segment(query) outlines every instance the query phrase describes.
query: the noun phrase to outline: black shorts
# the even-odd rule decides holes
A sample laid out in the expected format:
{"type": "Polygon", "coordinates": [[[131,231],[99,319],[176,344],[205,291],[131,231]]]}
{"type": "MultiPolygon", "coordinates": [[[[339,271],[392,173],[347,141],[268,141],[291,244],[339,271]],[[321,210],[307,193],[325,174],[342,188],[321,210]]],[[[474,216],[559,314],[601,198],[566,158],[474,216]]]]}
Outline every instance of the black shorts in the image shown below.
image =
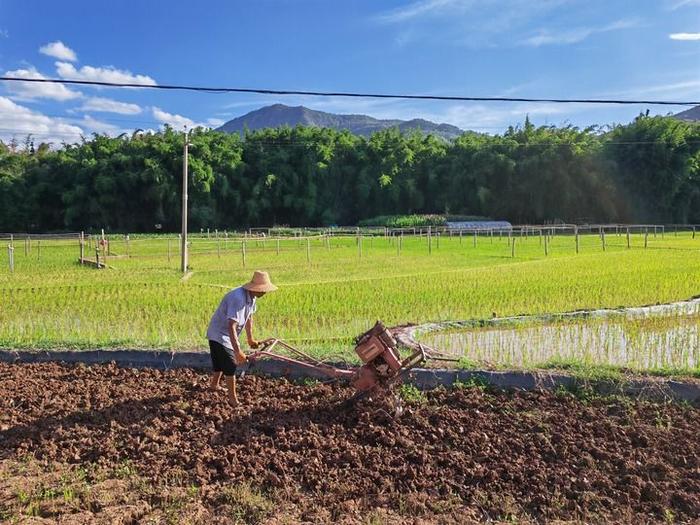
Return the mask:
{"type": "Polygon", "coordinates": [[[217,341],[209,340],[209,343],[213,372],[221,372],[226,376],[233,376],[236,371],[236,362],[234,356],[233,350],[225,347],[217,341]]]}

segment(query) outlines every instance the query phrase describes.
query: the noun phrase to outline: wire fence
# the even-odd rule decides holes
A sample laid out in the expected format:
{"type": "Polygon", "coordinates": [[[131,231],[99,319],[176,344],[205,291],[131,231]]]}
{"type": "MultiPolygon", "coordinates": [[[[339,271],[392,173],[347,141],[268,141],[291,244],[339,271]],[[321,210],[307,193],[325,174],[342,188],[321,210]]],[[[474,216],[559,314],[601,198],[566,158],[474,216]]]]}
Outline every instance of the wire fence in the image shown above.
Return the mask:
{"type": "MultiPolygon", "coordinates": [[[[494,228],[454,227],[380,228],[375,227],[315,228],[261,228],[242,231],[225,231],[211,230],[188,234],[187,249],[191,264],[204,262],[199,269],[217,267],[216,260],[224,258],[230,266],[232,258],[243,268],[263,257],[266,266],[293,264],[341,264],[359,260],[372,255],[401,257],[406,249],[413,256],[440,253],[441,243],[449,246],[480,247],[493,256],[517,258],[566,253],[576,254],[613,249],[698,250],[700,245],[694,243],[700,225],[690,224],[552,224],[538,225],[528,224],[494,228]]],[[[0,241],[7,249],[0,249],[0,272],[33,271],[35,266],[49,259],[55,263],[59,261],[101,269],[115,266],[174,269],[178,267],[182,253],[182,240],[180,234],[87,234],[83,232],[47,233],[0,233],[0,241]]]]}

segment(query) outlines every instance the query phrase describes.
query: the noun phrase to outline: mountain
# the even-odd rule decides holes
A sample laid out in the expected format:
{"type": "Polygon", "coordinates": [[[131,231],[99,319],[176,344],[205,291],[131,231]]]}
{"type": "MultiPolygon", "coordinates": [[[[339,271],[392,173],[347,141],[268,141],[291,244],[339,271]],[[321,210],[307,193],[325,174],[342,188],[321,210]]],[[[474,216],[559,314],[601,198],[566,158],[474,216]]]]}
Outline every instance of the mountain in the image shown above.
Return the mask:
{"type": "Polygon", "coordinates": [[[694,107],[674,115],[675,118],[686,121],[696,121],[694,122],[700,121],[700,106],[696,106],[694,107]]]}
{"type": "Polygon", "coordinates": [[[416,130],[450,139],[460,135],[464,132],[455,126],[447,124],[437,124],[424,119],[400,120],[389,120],[377,119],[366,115],[344,114],[329,113],[310,109],[303,106],[292,107],[281,104],[274,104],[253,111],[225,123],[217,130],[232,133],[242,133],[246,127],[250,130],[288,125],[293,128],[298,125],[324,127],[340,130],[347,130],[358,135],[368,136],[377,131],[397,126],[401,132],[416,130]]]}

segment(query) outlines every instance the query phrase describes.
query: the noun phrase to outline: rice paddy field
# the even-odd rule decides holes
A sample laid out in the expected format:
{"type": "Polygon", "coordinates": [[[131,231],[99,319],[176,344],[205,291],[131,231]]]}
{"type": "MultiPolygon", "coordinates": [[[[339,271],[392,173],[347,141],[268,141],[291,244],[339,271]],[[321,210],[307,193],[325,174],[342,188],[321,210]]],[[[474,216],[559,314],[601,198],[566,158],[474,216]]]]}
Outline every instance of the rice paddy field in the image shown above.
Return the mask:
{"type": "MultiPolygon", "coordinates": [[[[352,339],[379,319],[390,325],[528,315],[675,302],[700,294],[700,239],[688,231],[645,236],[641,233],[630,234],[608,232],[604,246],[599,234],[580,235],[578,250],[573,235],[516,234],[511,242],[506,233],[418,236],[316,236],[301,238],[248,238],[199,235],[191,239],[190,272],[182,279],[177,236],[111,236],[106,270],[78,264],[79,239],[50,239],[14,240],[14,273],[9,270],[8,238],[3,240],[0,252],[0,348],[58,349],[133,348],[185,350],[206,348],[205,331],[211,315],[224,293],[248,280],[253,269],[267,270],[280,290],[261,299],[255,319],[256,337],[279,337],[315,355],[338,360],[352,360],[352,339]]],[[[698,311],[661,317],[623,318],[608,322],[581,320],[561,326],[534,323],[509,328],[510,332],[476,329],[458,333],[432,334],[429,342],[455,352],[468,363],[492,366],[540,367],[561,361],[687,375],[699,375],[698,311]]],[[[94,238],[85,248],[86,256],[94,256],[94,238]]]]}

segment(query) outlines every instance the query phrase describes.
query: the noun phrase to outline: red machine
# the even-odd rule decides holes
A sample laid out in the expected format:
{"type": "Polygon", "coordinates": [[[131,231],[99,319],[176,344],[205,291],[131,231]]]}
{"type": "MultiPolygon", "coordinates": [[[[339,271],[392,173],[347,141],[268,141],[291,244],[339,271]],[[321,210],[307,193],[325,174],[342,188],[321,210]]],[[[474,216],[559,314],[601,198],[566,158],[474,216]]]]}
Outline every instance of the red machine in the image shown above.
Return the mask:
{"type": "Polygon", "coordinates": [[[254,361],[263,357],[275,358],[292,364],[317,371],[326,375],[331,378],[346,378],[361,393],[367,393],[379,386],[387,387],[396,381],[411,369],[425,362],[426,356],[422,346],[402,360],[396,342],[390,332],[381,322],[377,321],[373,328],[361,335],[356,340],[355,351],[363,363],[360,367],[353,369],[338,368],[320,361],[277,339],[272,339],[264,348],[249,355],[249,359],[254,361]],[[278,348],[285,350],[296,357],[292,357],[274,352],[278,348]]]}

